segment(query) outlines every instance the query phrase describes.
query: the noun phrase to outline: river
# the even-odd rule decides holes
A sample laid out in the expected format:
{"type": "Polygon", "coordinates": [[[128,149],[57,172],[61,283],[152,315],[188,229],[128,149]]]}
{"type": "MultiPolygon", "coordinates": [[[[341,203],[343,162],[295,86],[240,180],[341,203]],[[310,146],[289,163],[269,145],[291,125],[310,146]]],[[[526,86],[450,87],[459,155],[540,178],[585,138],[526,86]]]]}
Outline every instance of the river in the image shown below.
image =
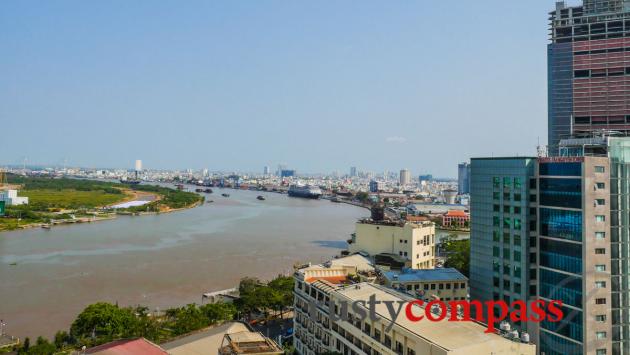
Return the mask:
{"type": "Polygon", "coordinates": [[[328,201],[293,198],[274,193],[215,189],[215,194],[205,196],[215,201],[196,208],[166,214],[118,218],[112,221],[54,227],[50,230],[37,229],[0,233],[0,318],[6,323],[5,332],[18,337],[43,335],[50,337],[58,330],[68,329],[72,321],[85,306],[98,301],[117,302],[121,305],[140,304],[162,309],[201,301],[201,293],[235,287],[241,277],[248,276],[270,279],[281,273],[289,273],[296,262],[321,262],[337,254],[345,247],[356,220],[370,214],[366,209],[328,201]],[[265,202],[255,199],[260,194],[266,197],[265,202]],[[228,199],[219,195],[223,192],[231,194],[228,199]]]}

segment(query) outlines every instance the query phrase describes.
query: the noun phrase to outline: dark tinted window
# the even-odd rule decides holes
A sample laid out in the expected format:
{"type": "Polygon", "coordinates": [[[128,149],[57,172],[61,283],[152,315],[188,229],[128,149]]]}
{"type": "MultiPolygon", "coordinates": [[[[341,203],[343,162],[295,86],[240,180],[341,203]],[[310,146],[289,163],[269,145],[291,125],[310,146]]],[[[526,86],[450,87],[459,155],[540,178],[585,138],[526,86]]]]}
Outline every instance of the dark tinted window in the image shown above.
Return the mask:
{"type": "Polygon", "coordinates": [[[572,162],[570,163],[541,163],[539,166],[540,175],[553,176],[582,176],[581,167],[581,163],[577,162],[572,162]]]}

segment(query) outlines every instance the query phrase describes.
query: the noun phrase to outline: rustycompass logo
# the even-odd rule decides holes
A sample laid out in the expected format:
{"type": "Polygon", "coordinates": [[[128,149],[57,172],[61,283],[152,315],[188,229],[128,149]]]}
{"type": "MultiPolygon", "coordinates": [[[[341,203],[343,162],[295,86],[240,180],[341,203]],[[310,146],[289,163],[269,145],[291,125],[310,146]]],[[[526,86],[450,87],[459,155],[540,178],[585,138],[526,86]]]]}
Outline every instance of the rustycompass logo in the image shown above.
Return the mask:
{"type": "MultiPolygon", "coordinates": [[[[390,321],[386,328],[389,332],[401,315],[413,322],[427,321],[436,322],[444,321],[457,322],[474,321],[486,323],[486,333],[492,333],[496,331],[495,324],[505,320],[513,322],[560,322],[564,316],[562,309],[563,303],[558,300],[547,301],[538,300],[527,303],[519,300],[515,301],[510,304],[504,301],[488,301],[484,302],[476,301],[447,301],[435,300],[428,302],[422,300],[404,301],[377,301],[375,295],[371,295],[368,301],[336,301],[335,310],[330,316],[333,321],[343,320],[347,322],[350,318],[348,311],[352,310],[353,318],[361,320],[369,319],[375,322],[381,318],[377,317],[376,305],[385,304],[390,321]]],[[[317,316],[317,304],[312,299],[309,303],[309,312],[313,318],[317,316]]]]}

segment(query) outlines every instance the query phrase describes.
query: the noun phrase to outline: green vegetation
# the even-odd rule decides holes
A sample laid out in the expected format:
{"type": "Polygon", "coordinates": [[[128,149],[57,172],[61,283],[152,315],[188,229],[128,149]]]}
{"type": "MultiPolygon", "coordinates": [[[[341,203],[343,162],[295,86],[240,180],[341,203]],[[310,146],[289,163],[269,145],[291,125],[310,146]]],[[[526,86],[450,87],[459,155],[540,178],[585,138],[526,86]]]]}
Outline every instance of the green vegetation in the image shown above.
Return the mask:
{"type": "Polygon", "coordinates": [[[240,297],[236,304],[243,313],[250,315],[254,312],[263,312],[267,318],[270,310],[277,311],[282,315],[287,307],[291,306],[293,302],[293,293],[294,281],[292,277],[279,276],[266,285],[255,278],[245,278],[240,281],[239,288],[240,297]]]}
{"type": "Polygon", "coordinates": [[[28,177],[9,174],[7,178],[9,184],[21,186],[19,195],[29,197],[29,204],[21,206],[7,206],[4,218],[0,218],[0,230],[12,230],[26,225],[38,223],[49,223],[52,219],[57,220],[72,219],[71,214],[77,217],[93,216],[99,208],[119,202],[129,197],[131,192],[135,191],[152,193],[159,196],[159,200],[155,201],[143,206],[131,207],[125,210],[129,212],[158,212],[189,207],[203,200],[198,194],[150,185],[138,185],[130,186],[113,182],[61,178],[37,177],[28,177]]]}
{"type": "Polygon", "coordinates": [[[444,266],[455,268],[467,277],[469,277],[470,259],[470,239],[462,240],[456,240],[454,235],[451,235],[441,243],[447,256],[447,258],[444,266]]]}
{"type": "Polygon", "coordinates": [[[161,196],[160,200],[141,206],[130,207],[126,210],[133,212],[158,212],[164,210],[165,208],[170,209],[179,209],[188,207],[203,200],[203,197],[195,193],[187,192],[159,186],[155,185],[134,185],[132,188],[137,191],[153,193],[161,196]]]}
{"type": "Polygon", "coordinates": [[[124,307],[103,302],[93,304],[86,307],[76,318],[68,331],[58,331],[52,342],[42,337],[37,338],[36,344],[32,345],[28,337],[15,349],[19,355],[48,355],[62,352],[67,353],[82,346],[91,347],[119,339],[143,337],[160,344],[171,339],[209,326],[236,319],[241,315],[254,312],[268,314],[269,310],[283,311],[293,303],[293,277],[279,276],[267,284],[255,278],[245,278],[240,282],[241,298],[234,303],[220,303],[200,305],[190,304],[183,307],[167,309],[159,314],[152,314],[146,306],[124,307]]]}

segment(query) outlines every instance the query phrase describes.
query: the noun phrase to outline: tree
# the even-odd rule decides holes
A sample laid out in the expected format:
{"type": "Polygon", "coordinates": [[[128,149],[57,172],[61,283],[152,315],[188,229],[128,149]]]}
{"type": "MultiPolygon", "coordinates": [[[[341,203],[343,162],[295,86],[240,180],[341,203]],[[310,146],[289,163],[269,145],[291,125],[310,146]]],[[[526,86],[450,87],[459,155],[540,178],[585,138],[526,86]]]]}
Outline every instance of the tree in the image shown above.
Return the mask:
{"type": "Polygon", "coordinates": [[[173,331],[175,335],[179,335],[203,328],[209,325],[209,322],[204,314],[195,304],[190,304],[185,307],[179,308],[179,311],[177,313],[177,317],[173,326],[173,331]]]}
{"type": "Polygon", "coordinates": [[[90,305],[79,314],[77,318],[72,324],[71,329],[71,333],[85,342],[92,344],[100,344],[112,340],[131,336],[133,329],[137,329],[137,320],[132,310],[128,308],[123,308],[107,303],[101,302],[90,305]]]}
{"type": "Polygon", "coordinates": [[[467,277],[469,277],[470,259],[470,239],[462,240],[455,240],[454,236],[450,236],[442,242],[446,256],[445,267],[453,267],[459,271],[467,277]]]}
{"type": "Polygon", "coordinates": [[[71,339],[69,335],[66,331],[59,331],[55,334],[54,338],[54,342],[55,346],[58,350],[61,350],[71,342],[71,339]]]}
{"type": "Polygon", "coordinates": [[[219,302],[221,303],[207,304],[200,307],[201,312],[206,316],[207,320],[210,324],[214,324],[220,322],[234,319],[237,313],[237,310],[235,305],[231,303],[227,303],[219,302]]]}

